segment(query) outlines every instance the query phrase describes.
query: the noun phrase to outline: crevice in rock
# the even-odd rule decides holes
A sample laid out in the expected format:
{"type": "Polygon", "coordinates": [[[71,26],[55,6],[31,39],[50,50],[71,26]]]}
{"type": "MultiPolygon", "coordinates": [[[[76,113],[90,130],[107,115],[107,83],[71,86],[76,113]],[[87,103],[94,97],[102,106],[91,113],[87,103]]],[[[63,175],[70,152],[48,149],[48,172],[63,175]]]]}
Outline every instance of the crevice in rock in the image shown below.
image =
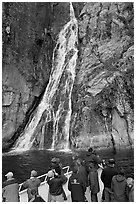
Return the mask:
{"type": "Polygon", "coordinates": [[[113,145],[113,153],[116,154],[116,144],[113,136],[112,133],[110,133],[112,145],[113,145]]]}

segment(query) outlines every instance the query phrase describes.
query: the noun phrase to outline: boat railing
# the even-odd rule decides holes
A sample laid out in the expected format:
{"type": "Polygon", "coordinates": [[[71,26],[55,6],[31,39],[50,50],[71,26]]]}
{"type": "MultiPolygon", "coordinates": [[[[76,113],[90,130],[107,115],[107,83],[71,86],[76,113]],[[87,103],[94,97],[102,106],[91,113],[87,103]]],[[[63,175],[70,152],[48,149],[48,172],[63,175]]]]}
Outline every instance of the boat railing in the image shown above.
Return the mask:
{"type": "MultiPolygon", "coordinates": [[[[48,181],[46,181],[47,179],[47,173],[44,174],[37,177],[38,178],[41,180],[41,184],[39,185],[42,185],[48,181]]],[[[68,166],[66,166],[62,168],[64,175],[67,176],[67,174],[71,173],[70,172],[70,167],[68,166]]],[[[19,185],[19,192],[20,194],[26,191],[26,190],[28,190],[23,187],[23,183],[22,183],[20,184],[19,185]]]]}

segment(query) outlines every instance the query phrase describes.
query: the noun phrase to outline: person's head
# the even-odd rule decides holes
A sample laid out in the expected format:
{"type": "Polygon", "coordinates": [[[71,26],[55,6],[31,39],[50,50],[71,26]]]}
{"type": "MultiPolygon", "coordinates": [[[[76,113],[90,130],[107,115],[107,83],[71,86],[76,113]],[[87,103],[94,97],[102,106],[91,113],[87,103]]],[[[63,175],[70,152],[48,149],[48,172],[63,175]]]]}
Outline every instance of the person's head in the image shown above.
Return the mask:
{"type": "Polygon", "coordinates": [[[13,172],[8,172],[5,176],[8,178],[6,179],[11,179],[13,176],[13,172]]]}
{"type": "Polygon", "coordinates": [[[130,177],[128,177],[127,180],[127,185],[129,188],[133,187],[134,183],[134,179],[130,177]]]}
{"type": "Polygon", "coordinates": [[[54,176],[54,172],[55,171],[51,170],[47,173],[47,175],[49,178],[53,178],[54,176]]]}
{"type": "Polygon", "coordinates": [[[106,162],[104,158],[102,161],[102,165],[105,167],[106,166],[106,162]]]}
{"type": "Polygon", "coordinates": [[[78,173],[78,166],[76,165],[74,165],[73,169],[73,173],[78,173]]]}
{"type": "Polygon", "coordinates": [[[115,160],[113,159],[109,159],[108,164],[110,166],[114,167],[115,165],[115,160]]]}
{"type": "Polygon", "coordinates": [[[31,173],[31,177],[36,177],[37,176],[37,172],[34,170],[32,170],[31,173]]]}
{"type": "Polygon", "coordinates": [[[79,166],[81,166],[81,159],[79,157],[76,161],[76,165],[79,166]]]}
{"type": "Polygon", "coordinates": [[[59,158],[54,158],[56,157],[52,158],[51,163],[56,163],[54,164],[58,163],[57,164],[61,161],[60,160],[59,158]]]}
{"type": "Polygon", "coordinates": [[[51,163],[51,165],[53,168],[59,165],[60,159],[58,158],[52,158],[51,163]]]}
{"type": "Polygon", "coordinates": [[[95,164],[94,165],[94,161],[90,161],[89,166],[90,169],[94,168],[95,164]]]}
{"type": "Polygon", "coordinates": [[[125,170],[122,168],[121,167],[118,171],[118,175],[124,176],[125,174],[125,170]]]}

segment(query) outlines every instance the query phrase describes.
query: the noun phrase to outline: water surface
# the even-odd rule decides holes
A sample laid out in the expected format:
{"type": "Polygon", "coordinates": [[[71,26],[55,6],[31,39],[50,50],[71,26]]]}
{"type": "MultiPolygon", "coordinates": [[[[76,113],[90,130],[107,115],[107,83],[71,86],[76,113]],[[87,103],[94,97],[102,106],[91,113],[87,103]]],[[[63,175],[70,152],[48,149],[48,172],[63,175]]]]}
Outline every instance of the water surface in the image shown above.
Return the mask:
{"type": "MultiPolygon", "coordinates": [[[[6,179],[4,175],[9,171],[13,171],[14,173],[15,179],[16,177],[19,183],[20,183],[24,181],[28,178],[30,177],[30,171],[34,169],[38,172],[38,176],[47,172],[51,164],[51,159],[54,157],[59,157],[62,164],[65,166],[69,165],[72,169],[73,162],[72,161],[72,157],[76,155],[79,155],[79,157],[84,158],[86,152],[85,151],[67,152],[60,152],[44,150],[34,150],[32,151],[28,151],[20,153],[9,153],[3,154],[2,159],[2,177],[3,181],[6,179]]],[[[121,152],[117,154],[114,154],[110,151],[104,151],[98,152],[100,156],[104,159],[108,160],[110,158],[114,158],[118,167],[122,166],[125,170],[127,176],[133,175],[134,169],[134,156],[133,151],[127,150],[121,152]]]]}

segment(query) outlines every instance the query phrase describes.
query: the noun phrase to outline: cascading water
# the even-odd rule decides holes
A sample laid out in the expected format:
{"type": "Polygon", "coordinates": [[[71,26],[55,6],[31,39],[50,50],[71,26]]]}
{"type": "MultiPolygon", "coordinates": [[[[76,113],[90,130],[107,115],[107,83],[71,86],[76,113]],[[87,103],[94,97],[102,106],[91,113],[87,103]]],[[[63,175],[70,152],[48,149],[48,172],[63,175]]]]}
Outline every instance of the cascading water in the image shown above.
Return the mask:
{"type": "Polygon", "coordinates": [[[14,147],[15,151],[22,151],[31,149],[38,140],[38,148],[43,149],[46,145],[46,134],[45,134],[48,124],[51,124],[49,129],[52,129],[52,136],[51,149],[62,149],[66,150],[69,149],[69,134],[71,114],[72,110],[71,109],[71,95],[75,77],[75,72],[77,56],[78,51],[76,46],[78,42],[78,24],[74,14],[72,3],[70,3],[70,20],[63,28],[60,32],[58,38],[53,54],[52,70],[49,81],[42,99],[40,103],[36,109],[31,116],[27,125],[23,132],[18,139],[14,147]]]}

